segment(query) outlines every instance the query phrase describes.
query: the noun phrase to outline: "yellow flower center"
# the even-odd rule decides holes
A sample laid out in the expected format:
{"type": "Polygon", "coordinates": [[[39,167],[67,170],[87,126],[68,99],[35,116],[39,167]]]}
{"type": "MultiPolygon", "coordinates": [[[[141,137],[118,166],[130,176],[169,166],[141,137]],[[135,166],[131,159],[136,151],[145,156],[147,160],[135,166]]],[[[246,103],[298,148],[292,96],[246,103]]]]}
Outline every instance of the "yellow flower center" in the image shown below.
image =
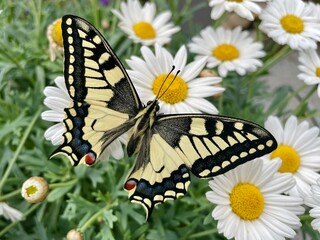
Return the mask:
{"type": "Polygon", "coordinates": [[[230,61],[235,59],[239,57],[239,53],[238,49],[234,46],[229,44],[220,44],[222,45],[218,45],[214,50],[213,48],[212,54],[213,56],[222,61],[230,61]]]}
{"type": "Polygon", "coordinates": [[[244,1],[242,0],[226,0],[230,2],[235,2],[240,3],[244,1]]]}
{"type": "Polygon", "coordinates": [[[26,190],[26,194],[29,196],[34,194],[39,190],[34,186],[29,186],[31,187],[27,187],[26,190]]]}
{"type": "Polygon", "coordinates": [[[294,15],[289,15],[291,14],[284,16],[280,21],[281,24],[285,31],[292,34],[297,34],[301,33],[304,29],[304,24],[302,20],[298,17],[294,15]]]}
{"type": "Polygon", "coordinates": [[[159,97],[162,101],[170,104],[174,104],[183,101],[187,96],[188,90],[188,86],[186,83],[181,77],[171,74],[168,76],[167,74],[164,74],[160,75],[154,80],[152,89],[154,94],[159,97]],[[160,90],[161,87],[161,92],[160,90]]]}
{"type": "Polygon", "coordinates": [[[320,77],[320,67],[316,68],[316,76],[319,77],[320,77]]]}
{"type": "Polygon", "coordinates": [[[58,46],[63,47],[62,30],[61,25],[62,21],[63,20],[59,19],[55,22],[52,33],[52,37],[54,41],[58,46]]]}
{"type": "Polygon", "coordinates": [[[276,150],[273,151],[271,155],[271,159],[277,158],[278,157],[282,160],[282,164],[279,170],[280,173],[286,172],[295,173],[298,169],[300,165],[300,157],[298,153],[291,147],[287,145],[279,145],[276,150]]]}
{"type": "Polygon", "coordinates": [[[259,218],[259,217],[262,213],[264,209],[264,198],[259,188],[252,184],[248,183],[239,183],[239,184],[235,186],[230,194],[230,199],[231,207],[234,213],[238,215],[241,219],[246,220],[254,220],[259,218]]]}
{"type": "Polygon", "coordinates": [[[152,25],[150,23],[146,22],[140,22],[133,25],[133,30],[137,36],[141,38],[142,39],[154,39],[156,36],[156,32],[152,25]]]}

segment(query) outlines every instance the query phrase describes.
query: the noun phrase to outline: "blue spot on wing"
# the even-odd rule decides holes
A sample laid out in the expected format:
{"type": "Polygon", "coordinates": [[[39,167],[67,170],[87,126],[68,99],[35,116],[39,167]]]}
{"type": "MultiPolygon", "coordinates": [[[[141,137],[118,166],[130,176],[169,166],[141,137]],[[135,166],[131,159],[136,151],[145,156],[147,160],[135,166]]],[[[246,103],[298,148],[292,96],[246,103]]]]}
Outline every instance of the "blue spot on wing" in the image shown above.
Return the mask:
{"type": "Polygon", "coordinates": [[[164,199],[177,199],[177,193],[186,194],[186,188],[180,189],[176,188],[176,183],[181,183],[185,184],[186,182],[190,181],[190,175],[183,177],[184,174],[189,172],[185,165],[181,165],[177,170],[173,171],[169,177],[162,179],[162,182],[156,182],[152,184],[146,179],[139,179],[141,180],[133,179],[128,179],[127,182],[132,180],[138,183],[137,184],[134,194],[130,196],[130,201],[134,200],[145,206],[147,210],[147,218],[150,216],[155,204],[164,202],[164,199]],[[163,196],[163,200],[154,200],[154,196],[159,195],[163,196]],[[164,194],[168,191],[172,191],[176,194],[168,196],[164,194]],[[151,205],[146,204],[143,200],[146,199],[150,199],[151,205]]]}

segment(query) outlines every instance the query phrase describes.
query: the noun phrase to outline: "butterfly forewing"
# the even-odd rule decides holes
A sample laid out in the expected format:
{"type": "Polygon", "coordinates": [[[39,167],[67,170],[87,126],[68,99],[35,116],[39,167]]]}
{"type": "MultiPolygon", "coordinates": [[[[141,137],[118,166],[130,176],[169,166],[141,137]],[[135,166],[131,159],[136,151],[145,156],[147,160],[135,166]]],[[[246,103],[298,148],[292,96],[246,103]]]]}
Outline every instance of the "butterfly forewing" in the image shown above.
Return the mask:
{"type": "Polygon", "coordinates": [[[73,101],[70,104],[65,110],[65,115],[64,124],[66,131],[63,135],[63,144],[52,154],[55,155],[60,153],[64,154],[76,165],[85,160],[85,156],[89,155],[91,162],[100,156],[102,152],[112,141],[123,133],[129,130],[132,126],[123,124],[137,114],[142,107],[141,103],[133,86],[122,65],[109,46],[101,34],[90,24],[86,21],[78,17],[67,15],[62,18],[62,29],[65,59],[64,66],[64,76],[69,95],[73,101]]]}
{"type": "Polygon", "coordinates": [[[160,116],[154,128],[165,141],[175,150],[196,177],[205,178],[215,176],[226,172],[245,162],[264,155],[272,151],[277,147],[277,143],[273,136],[266,130],[257,124],[239,119],[215,115],[206,115],[191,114],[187,115],[174,115],[160,116]]]}
{"type": "Polygon", "coordinates": [[[114,110],[126,113],[131,116],[135,116],[142,106],[137,94],[128,76],[121,63],[111,49],[109,45],[100,33],[88,22],[78,17],[68,15],[63,17],[62,22],[62,27],[65,61],[65,68],[64,73],[67,87],[71,98],[79,102],[84,101],[104,106],[114,110]]]}

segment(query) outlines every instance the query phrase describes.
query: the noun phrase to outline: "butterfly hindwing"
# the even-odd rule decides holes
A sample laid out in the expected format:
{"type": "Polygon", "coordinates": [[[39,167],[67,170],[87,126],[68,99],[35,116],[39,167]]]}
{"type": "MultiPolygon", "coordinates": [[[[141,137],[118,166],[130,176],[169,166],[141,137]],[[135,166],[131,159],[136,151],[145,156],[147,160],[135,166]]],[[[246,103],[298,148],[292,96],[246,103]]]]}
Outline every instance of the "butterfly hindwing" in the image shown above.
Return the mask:
{"type": "Polygon", "coordinates": [[[245,162],[261,156],[276,148],[277,144],[272,135],[263,128],[256,124],[244,120],[214,115],[184,114],[179,115],[163,115],[158,117],[152,130],[151,136],[146,136],[145,145],[148,150],[143,151],[138,154],[136,165],[129,176],[125,186],[126,190],[129,186],[129,197],[132,202],[142,204],[146,210],[148,217],[156,204],[162,203],[169,199],[174,199],[185,194],[190,182],[189,170],[198,177],[203,178],[215,176],[223,173],[245,162]]]}
{"type": "Polygon", "coordinates": [[[145,137],[145,146],[139,153],[136,160],[136,164],[128,177],[124,187],[129,193],[129,198],[132,202],[141,204],[146,209],[146,218],[149,218],[155,205],[160,204],[168,200],[173,200],[185,194],[190,183],[190,173],[188,168],[172,147],[158,134],[154,133],[151,137],[145,137]]]}
{"type": "Polygon", "coordinates": [[[123,124],[138,113],[142,106],[139,98],[127,74],[122,65],[102,35],[89,23],[85,20],[75,16],[67,15],[62,18],[62,30],[65,60],[64,65],[64,75],[67,89],[72,101],[69,106],[65,109],[65,118],[63,122],[66,131],[63,135],[63,143],[51,156],[61,153],[65,155],[76,165],[85,160],[84,158],[88,155],[91,162],[100,156],[103,151],[112,141],[123,133],[129,130],[132,126],[123,124]]]}

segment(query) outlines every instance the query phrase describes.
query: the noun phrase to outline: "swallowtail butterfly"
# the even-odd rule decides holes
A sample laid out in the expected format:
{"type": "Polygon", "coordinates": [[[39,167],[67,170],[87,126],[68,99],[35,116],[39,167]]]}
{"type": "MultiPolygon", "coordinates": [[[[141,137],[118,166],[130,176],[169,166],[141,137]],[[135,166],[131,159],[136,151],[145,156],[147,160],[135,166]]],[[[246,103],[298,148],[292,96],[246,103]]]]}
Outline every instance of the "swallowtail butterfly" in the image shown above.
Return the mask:
{"type": "Polygon", "coordinates": [[[130,136],[127,146],[127,152],[129,156],[136,155],[136,161],[123,187],[127,190],[131,202],[142,204],[145,209],[148,218],[156,204],[160,204],[169,199],[175,199],[185,194],[190,183],[190,172],[201,179],[216,176],[236,167],[248,161],[266,154],[275,149],[277,145],[276,141],[270,133],[260,126],[254,123],[239,119],[217,115],[199,114],[172,114],[168,115],[158,114],[159,107],[157,98],[143,106],[129,77],[120,61],[99,31],[84,19],[76,16],[67,15],[62,18],[62,29],[64,48],[64,75],[69,95],[73,101],[65,110],[63,143],[52,155],[63,154],[67,156],[75,166],[81,163],[93,164],[110,143],[125,132],[129,132],[130,136]]]}

